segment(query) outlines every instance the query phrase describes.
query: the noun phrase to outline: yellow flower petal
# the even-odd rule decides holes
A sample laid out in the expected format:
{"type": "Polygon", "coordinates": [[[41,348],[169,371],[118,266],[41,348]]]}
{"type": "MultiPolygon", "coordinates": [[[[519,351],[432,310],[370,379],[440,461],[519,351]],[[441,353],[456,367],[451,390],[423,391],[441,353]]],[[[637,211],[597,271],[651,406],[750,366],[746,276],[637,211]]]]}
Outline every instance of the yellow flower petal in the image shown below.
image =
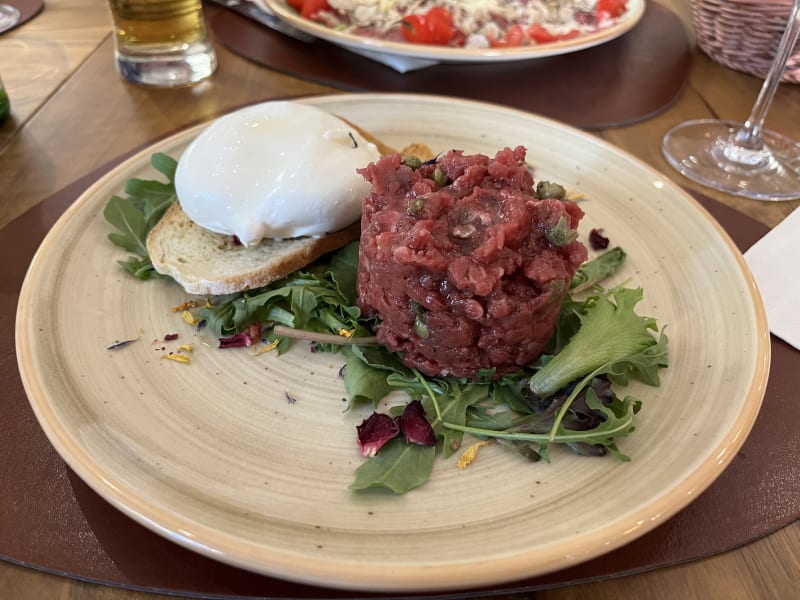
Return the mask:
{"type": "Polygon", "coordinates": [[[162,359],[165,359],[180,363],[187,364],[191,362],[190,358],[184,355],[175,354],[171,353],[167,354],[161,356],[162,359]]]}
{"type": "Polygon", "coordinates": [[[274,341],[262,347],[255,352],[254,355],[260,355],[264,353],[268,352],[276,348],[280,344],[280,339],[275,339],[274,341]]]}
{"type": "Polygon", "coordinates": [[[193,352],[193,346],[189,344],[183,344],[178,346],[176,350],[179,351],[193,352]]]}
{"type": "Polygon", "coordinates": [[[184,310],[182,314],[182,317],[184,321],[191,325],[196,325],[198,321],[198,320],[190,311],[186,310],[184,310]]]}
{"type": "Polygon", "coordinates": [[[187,301],[183,303],[172,308],[172,312],[182,312],[200,306],[200,302],[195,300],[191,301],[187,301]]]}
{"type": "Polygon", "coordinates": [[[338,334],[338,335],[349,338],[353,336],[355,332],[354,330],[339,329],[338,334]]]}
{"type": "Polygon", "coordinates": [[[490,444],[491,440],[484,440],[474,444],[465,450],[459,459],[457,465],[459,469],[463,469],[470,465],[474,461],[477,456],[478,450],[482,447],[490,444]]]}

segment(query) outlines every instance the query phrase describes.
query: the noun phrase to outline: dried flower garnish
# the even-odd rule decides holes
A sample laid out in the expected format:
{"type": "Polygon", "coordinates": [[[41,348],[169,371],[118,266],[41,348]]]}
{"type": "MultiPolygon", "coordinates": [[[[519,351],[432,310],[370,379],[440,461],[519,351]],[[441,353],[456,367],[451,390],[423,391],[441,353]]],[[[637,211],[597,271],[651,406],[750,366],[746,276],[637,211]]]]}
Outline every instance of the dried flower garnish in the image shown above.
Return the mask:
{"type": "Polygon", "coordinates": [[[419,400],[415,400],[408,403],[399,419],[399,423],[400,429],[408,443],[414,443],[426,446],[432,446],[436,444],[436,439],[434,431],[430,423],[427,419],[422,404],[419,400]]]}
{"type": "Polygon", "coordinates": [[[459,459],[457,465],[458,469],[463,469],[469,466],[474,461],[477,456],[479,449],[484,446],[488,445],[492,442],[489,440],[484,440],[473,444],[465,450],[459,459]]]}
{"type": "Polygon", "coordinates": [[[140,339],[142,336],[135,338],[121,341],[117,341],[107,347],[108,350],[115,350],[123,347],[140,339]]]}
{"type": "Polygon", "coordinates": [[[565,199],[574,202],[578,202],[586,197],[582,192],[574,191],[568,191],[565,199]]]}
{"type": "Polygon", "coordinates": [[[176,350],[179,352],[183,351],[188,352],[193,352],[193,346],[189,344],[182,344],[178,346],[176,350]]]}
{"type": "Polygon", "coordinates": [[[167,334],[163,337],[164,341],[171,341],[175,340],[179,337],[179,333],[170,333],[172,334],[167,334]]]}
{"type": "Polygon", "coordinates": [[[426,446],[434,446],[436,442],[434,430],[425,416],[424,408],[419,400],[415,400],[408,403],[399,417],[392,417],[383,413],[374,412],[357,427],[357,440],[362,455],[366,457],[372,457],[376,455],[382,446],[402,433],[407,443],[413,443],[426,446]]]}
{"type": "Polygon", "coordinates": [[[273,350],[279,346],[281,339],[276,339],[270,343],[263,346],[254,353],[255,356],[257,356],[273,350]]]}
{"type": "Polygon", "coordinates": [[[260,322],[255,322],[244,331],[240,332],[228,337],[219,338],[219,348],[249,347],[257,343],[261,340],[261,326],[260,322]]]}
{"type": "Polygon", "coordinates": [[[199,320],[194,314],[187,310],[182,311],[182,317],[184,321],[191,325],[196,325],[199,320]]]}
{"type": "Polygon", "coordinates": [[[181,312],[195,308],[199,307],[201,304],[201,302],[197,300],[190,300],[192,301],[187,301],[172,308],[172,312],[181,312]]]}
{"type": "Polygon", "coordinates": [[[248,347],[252,345],[252,341],[249,335],[245,333],[238,333],[227,337],[219,338],[219,348],[221,349],[239,347],[248,347]]]}
{"type": "Polygon", "coordinates": [[[173,353],[169,353],[161,356],[162,359],[165,359],[180,363],[187,364],[191,362],[190,358],[184,355],[173,353]]]}
{"type": "Polygon", "coordinates": [[[590,230],[589,237],[589,241],[591,246],[593,250],[602,250],[608,248],[610,242],[609,238],[603,235],[602,232],[603,230],[599,228],[595,228],[590,230]]]}
{"type": "Polygon", "coordinates": [[[400,431],[399,418],[394,418],[382,413],[374,412],[357,427],[357,440],[362,456],[367,457],[374,457],[383,445],[398,435],[400,431]]]}

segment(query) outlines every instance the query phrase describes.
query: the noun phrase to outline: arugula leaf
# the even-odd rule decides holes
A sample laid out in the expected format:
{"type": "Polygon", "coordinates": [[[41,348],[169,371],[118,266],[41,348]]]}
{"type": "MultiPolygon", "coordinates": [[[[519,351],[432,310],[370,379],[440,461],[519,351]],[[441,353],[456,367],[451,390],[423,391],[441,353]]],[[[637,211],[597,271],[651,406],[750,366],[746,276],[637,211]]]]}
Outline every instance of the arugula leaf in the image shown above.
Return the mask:
{"type": "Polygon", "coordinates": [[[344,371],[344,380],[345,388],[348,394],[348,409],[359,403],[368,402],[377,407],[378,403],[393,389],[388,383],[385,371],[375,367],[367,361],[358,346],[343,348],[342,351],[346,359],[346,365],[344,371]]]}
{"type": "Polygon", "coordinates": [[[582,264],[576,272],[571,281],[570,288],[573,293],[585,290],[598,283],[618,270],[626,258],[626,254],[621,247],[615,247],[582,264]]]}
{"type": "Polygon", "coordinates": [[[142,257],[149,257],[145,243],[147,231],[146,222],[143,212],[137,208],[131,199],[113,196],[104,209],[104,217],[122,233],[111,233],[107,236],[111,242],[142,257]]]}
{"type": "Polygon", "coordinates": [[[333,255],[326,273],[335,284],[337,290],[348,306],[355,306],[357,297],[356,280],[359,251],[359,243],[355,240],[333,255]]]}
{"type": "MultiPolygon", "coordinates": [[[[355,270],[352,256],[353,248],[349,246],[332,255],[330,264],[319,262],[304,271],[298,271],[265,287],[212,299],[212,305],[201,309],[198,313],[218,335],[231,335],[244,329],[256,322],[269,326],[276,324],[309,331],[338,334],[343,330],[358,336],[372,335],[367,322],[362,320],[360,308],[348,302],[347,296],[354,297],[355,275],[346,276],[347,268],[355,270]]],[[[339,350],[338,346],[319,346],[320,350],[339,350]]]]}
{"type": "Polygon", "coordinates": [[[445,387],[445,393],[437,397],[435,401],[430,395],[423,398],[423,406],[428,414],[432,414],[436,417],[431,423],[437,436],[441,438],[443,457],[447,458],[462,447],[463,432],[455,429],[450,425],[466,426],[467,410],[472,406],[488,398],[490,386],[486,384],[468,384],[464,385],[451,383],[445,387]]]}
{"type": "Polygon", "coordinates": [[[147,235],[175,200],[174,177],[177,161],[162,153],[156,153],[151,158],[151,163],[156,169],[167,177],[167,182],[136,179],[131,179],[126,182],[125,191],[128,197],[113,196],[104,208],[104,218],[119,231],[108,234],[108,238],[112,243],[138,255],[117,262],[138,279],[151,279],[165,277],[153,269],[146,246],[147,235]]]}
{"type": "Polygon", "coordinates": [[[360,465],[355,472],[355,478],[349,489],[358,491],[373,488],[385,488],[397,494],[402,494],[423,484],[428,479],[435,460],[436,448],[432,446],[424,446],[417,444],[407,444],[403,438],[395,438],[383,446],[378,454],[360,465]]]}

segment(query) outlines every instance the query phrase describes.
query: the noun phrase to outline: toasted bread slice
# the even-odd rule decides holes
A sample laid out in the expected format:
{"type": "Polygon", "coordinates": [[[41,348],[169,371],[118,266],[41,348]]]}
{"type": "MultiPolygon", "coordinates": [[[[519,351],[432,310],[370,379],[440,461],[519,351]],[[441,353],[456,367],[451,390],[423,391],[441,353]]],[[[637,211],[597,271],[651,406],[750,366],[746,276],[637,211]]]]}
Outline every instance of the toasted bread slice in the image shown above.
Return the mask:
{"type": "Polygon", "coordinates": [[[356,223],[343,230],[317,238],[309,237],[279,240],[264,239],[258,246],[245,246],[236,242],[233,236],[214,233],[194,223],[180,207],[179,202],[174,202],[147,237],[147,247],[152,263],[158,272],[173,277],[189,294],[208,295],[221,295],[264,286],[307,265],[326,253],[341,247],[360,236],[360,224],[356,223]]]}

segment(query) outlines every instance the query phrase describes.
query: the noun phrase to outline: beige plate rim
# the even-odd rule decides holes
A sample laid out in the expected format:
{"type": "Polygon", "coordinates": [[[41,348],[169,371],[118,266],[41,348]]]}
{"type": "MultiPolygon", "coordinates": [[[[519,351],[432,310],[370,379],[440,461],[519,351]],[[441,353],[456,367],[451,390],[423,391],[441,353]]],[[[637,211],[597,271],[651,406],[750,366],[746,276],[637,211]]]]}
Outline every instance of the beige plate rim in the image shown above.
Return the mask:
{"type": "Polygon", "coordinates": [[[751,306],[753,328],[752,377],[745,389],[738,390],[740,411],[731,417],[730,425],[711,446],[705,447],[699,463],[692,463],[681,480],[668,481],[632,513],[581,535],[566,535],[538,548],[453,561],[432,558],[429,569],[407,561],[363,567],[348,557],[315,556],[266,547],[182,515],[180,509],[165,511],[134,489],[125,489],[116,473],[105,470],[74,430],[65,427],[56,414],[59,382],[36,370],[37,353],[57,352],[35,336],[26,335],[34,325],[37,307],[43,310],[41,273],[59,247],[63,230],[89,205],[101,201],[94,195],[110,181],[123,177],[130,166],[146,162],[153,151],[191,138],[203,125],[176,134],[135,155],[101,178],[70,206],[48,234],[33,259],[21,291],[16,326],[16,350],[24,387],[40,424],[59,454],[95,491],[137,522],[181,545],[212,558],[257,572],[310,584],[373,591],[434,591],[503,583],[574,565],[624,545],[660,524],[681,509],[716,479],[744,442],[756,418],[765,390],[769,368],[770,343],[764,310],[756,285],[739,251],[718,223],[690,196],[643,162],[603,141],[571,127],[521,111],[478,102],[435,96],[396,94],[340,94],[299,100],[343,110],[365,106],[418,106],[434,108],[455,107],[465,111],[478,111],[522,122],[533,128],[553,129],[590,146],[595,151],[632,165],[643,176],[650,177],[682,204],[679,209],[695,216],[716,235],[715,247],[726,256],[743,281],[742,294],[751,306]]]}

